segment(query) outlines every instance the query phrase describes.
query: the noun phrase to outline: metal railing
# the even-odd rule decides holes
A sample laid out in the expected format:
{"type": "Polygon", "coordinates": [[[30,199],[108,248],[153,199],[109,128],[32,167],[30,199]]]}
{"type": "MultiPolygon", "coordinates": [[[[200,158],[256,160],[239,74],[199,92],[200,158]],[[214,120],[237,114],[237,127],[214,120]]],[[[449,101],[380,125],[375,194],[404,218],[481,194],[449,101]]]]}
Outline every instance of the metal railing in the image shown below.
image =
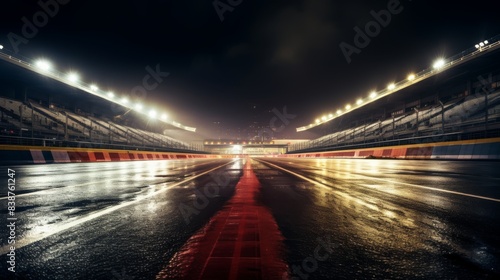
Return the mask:
{"type": "Polygon", "coordinates": [[[180,145],[176,146],[164,146],[142,145],[132,145],[124,143],[103,143],[86,141],[70,140],[64,140],[53,138],[36,138],[5,135],[0,135],[0,145],[32,146],[40,148],[45,147],[58,147],[81,148],[104,149],[129,150],[151,151],[164,152],[173,152],[190,153],[194,152],[201,153],[207,153],[203,150],[201,145],[193,145],[195,144],[184,146],[180,145]]]}
{"type": "MultiPolygon", "coordinates": [[[[0,128],[0,134],[3,138],[3,144],[44,146],[51,145],[69,147],[107,147],[108,144],[112,147],[120,147],[125,145],[128,148],[138,149],[167,150],[182,150],[200,152],[204,151],[203,146],[184,142],[178,140],[162,134],[125,127],[119,128],[114,123],[101,120],[97,120],[96,124],[103,125],[101,122],[105,123],[109,129],[107,133],[102,134],[99,130],[94,130],[90,127],[85,125],[82,132],[70,125],[65,124],[71,118],[66,111],[43,108],[39,106],[35,106],[30,102],[27,104],[14,100],[30,108],[35,110],[38,115],[45,116],[50,122],[50,124],[43,125],[37,122],[33,119],[27,120],[22,118],[20,112],[12,111],[0,106],[3,118],[0,128]],[[62,112],[66,122],[59,118],[56,118],[47,112],[54,113],[57,111],[62,112]],[[129,131],[136,131],[134,135],[129,133],[129,131]],[[129,141],[132,139],[136,141],[129,141]]],[[[11,99],[4,99],[8,101],[11,99]]]]}

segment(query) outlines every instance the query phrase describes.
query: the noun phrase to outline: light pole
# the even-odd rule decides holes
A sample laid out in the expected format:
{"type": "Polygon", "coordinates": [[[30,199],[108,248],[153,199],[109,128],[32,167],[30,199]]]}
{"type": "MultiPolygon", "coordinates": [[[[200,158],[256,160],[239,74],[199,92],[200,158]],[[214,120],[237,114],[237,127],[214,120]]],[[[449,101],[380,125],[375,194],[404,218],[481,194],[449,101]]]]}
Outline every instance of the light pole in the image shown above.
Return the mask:
{"type": "Polygon", "coordinates": [[[67,141],[69,137],[68,136],[68,116],[66,112],[65,114],[65,134],[64,139],[67,141]]]}
{"type": "Polygon", "coordinates": [[[393,135],[393,141],[395,138],[395,115],[396,114],[392,113],[392,118],[393,116],[392,123],[392,133],[393,131],[392,135],[393,133],[392,137],[393,135]]]}
{"type": "Polygon", "coordinates": [[[380,137],[382,133],[381,126],[382,121],[383,120],[379,119],[378,131],[379,137],[380,137]]]}
{"type": "Polygon", "coordinates": [[[487,134],[488,126],[489,117],[488,114],[488,95],[491,91],[488,87],[485,91],[484,89],[485,95],[485,135],[487,134]]]}
{"type": "Polygon", "coordinates": [[[418,136],[419,124],[419,110],[416,108],[412,108],[415,110],[416,114],[416,136],[418,136]]]}
{"type": "Polygon", "coordinates": [[[108,123],[108,131],[109,129],[108,138],[109,144],[113,143],[112,142],[112,136],[111,123],[108,123]]]}
{"type": "Polygon", "coordinates": [[[482,51],[485,46],[489,43],[486,39],[485,41],[483,41],[475,45],[475,48],[479,50],[480,51],[482,51]]]}
{"type": "Polygon", "coordinates": [[[91,143],[92,141],[92,131],[93,127],[92,125],[92,121],[90,118],[89,122],[90,120],[89,133],[89,139],[91,143]]]}
{"type": "Polygon", "coordinates": [[[20,117],[20,125],[21,123],[20,130],[20,137],[22,137],[23,125],[23,107],[22,103],[19,107],[20,117]]]}
{"type": "Polygon", "coordinates": [[[441,112],[442,124],[441,127],[443,135],[444,133],[444,104],[439,100],[437,101],[440,103],[441,107],[441,112]]]}
{"type": "Polygon", "coordinates": [[[31,137],[33,140],[34,136],[34,111],[32,106],[31,108],[31,137]]]}
{"type": "Polygon", "coordinates": [[[365,123],[363,131],[363,144],[366,140],[366,131],[367,123],[365,123]]]}

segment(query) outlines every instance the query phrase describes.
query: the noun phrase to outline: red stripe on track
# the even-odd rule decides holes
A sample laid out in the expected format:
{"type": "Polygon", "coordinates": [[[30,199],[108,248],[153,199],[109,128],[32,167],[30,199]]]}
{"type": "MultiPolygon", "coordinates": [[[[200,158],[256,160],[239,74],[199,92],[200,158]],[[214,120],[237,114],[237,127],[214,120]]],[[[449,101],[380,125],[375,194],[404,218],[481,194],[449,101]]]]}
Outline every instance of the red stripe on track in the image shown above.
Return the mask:
{"type": "Polygon", "coordinates": [[[187,279],[191,280],[198,279],[278,279],[287,278],[288,268],[282,257],[283,253],[283,237],[270,211],[257,200],[261,186],[252,169],[250,159],[245,164],[243,175],[237,183],[234,196],[225,204],[222,210],[215,214],[207,224],[189,239],[170,261],[167,267],[158,274],[156,279],[187,279]]]}

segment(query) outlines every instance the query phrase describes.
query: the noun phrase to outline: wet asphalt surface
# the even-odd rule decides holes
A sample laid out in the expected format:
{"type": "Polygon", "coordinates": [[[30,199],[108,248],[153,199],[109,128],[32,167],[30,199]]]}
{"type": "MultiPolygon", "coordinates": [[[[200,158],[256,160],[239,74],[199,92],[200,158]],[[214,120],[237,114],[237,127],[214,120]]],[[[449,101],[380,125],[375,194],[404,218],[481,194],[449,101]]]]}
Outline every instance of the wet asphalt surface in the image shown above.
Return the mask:
{"type": "MultiPolygon", "coordinates": [[[[188,238],[208,220],[233,194],[234,187],[240,176],[240,161],[224,160],[194,160],[176,161],[158,161],[68,164],[10,167],[16,171],[19,194],[23,192],[30,195],[18,196],[16,212],[18,219],[17,240],[30,239],[34,242],[16,250],[16,272],[21,279],[154,279],[156,275],[188,238]],[[41,239],[40,232],[52,232],[85,217],[89,217],[88,221],[74,225],[67,229],[41,239]],[[221,169],[179,185],[174,185],[206,170],[229,163],[221,169]],[[101,216],[93,218],[93,214],[127,203],[131,204],[101,216]]],[[[6,255],[2,254],[0,264],[1,274],[12,278],[12,273],[7,271],[6,255]]],[[[0,200],[2,220],[5,221],[6,200],[0,200]]],[[[1,229],[2,247],[6,242],[7,232],[1,229]]]]}
{"type": "Polygon", "coordinates": [[[307,177],[299,180],[286,172],[264,164],[256,166],[256,173],[263,186],[263,202],[270,207],[283,233],[288,251],[287,259],[294,279],[500,279],[500,202],[467,196],[464,194],[471,194],[500,199],[500,162],[484,162],[375,160],[321,159],[264,160],[307,177]],[[315,249],[328,243],[330,252],[324,250],[315,258],[315,249]],[[458,193],[446,193],[438,190],[450,190],[458,193]]]}
{"type": "MultiPolygon", "coordinates": [[[[500,172],[500,162],[490,162],[322,159],[287,159],[263,158],[253,161],[253,168],[262,185],[260,201],[271,210],[285,239],[284,257],[289,265],[292,279],[500,279],[500,172]]],[[[16,171],[16,255],[16,279],[153,279],[190,236],[204,225],[234,193],[234,187],[242,173],[243,159],[204,159],[106,163],[84,163],[17,166],[8,166],[16,171]]],[[[8,229],[4,225],[0,229],[0,279],[15,279],[14,274],[8,271],[8,229]]],[[[7,166],[3,166],[0,199],[0,220],[7,225],[7,166]]]]}

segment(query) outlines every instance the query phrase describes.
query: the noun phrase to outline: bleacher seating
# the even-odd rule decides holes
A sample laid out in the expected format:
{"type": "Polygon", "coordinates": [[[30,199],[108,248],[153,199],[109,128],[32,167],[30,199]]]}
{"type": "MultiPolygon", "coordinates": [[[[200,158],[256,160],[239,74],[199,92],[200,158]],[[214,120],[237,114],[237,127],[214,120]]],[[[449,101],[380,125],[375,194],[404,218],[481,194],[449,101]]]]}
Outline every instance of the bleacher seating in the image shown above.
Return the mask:
{"type": "Polygon", "coordinates": [[[484,93],[451,99],[441,106],[441,105],[428,106],[417,109],[418,113],[412,110],[401,115],[388,118],[384,120],[368,123],[337,131],[307,142],[290,146],[290,151],[301,149],[321,148],[326,147],[391,139],[397,137],[410,137],[428,133],[441,129],[443,125],[448,128],[453,127],[468,127],[476,125],[485,121],[486,111],[490,117],[500,117],[500,90],[488,94],[488,107],[486,108],[485,98],[484,93]],[[441,121],[444,115],[444,122],[441,121]]]}
{"type": "Polygon", "coordinates": [[[64,139],[72,141],[83,141],[95,143],[117,143],[130,145],[186,149],[190,148],[188,144],[163,134],[156,133],[135,127],[124,125],[108,119],[94,117],[53,106],[49,108],[39,104],[31,100],[25,103],[17,100],[13,100],[5,97],[0,97],[0,109],[4,117],[1,121],[3,127],[10,127],[27,130],[32,130],[39,137],[47,139],[64,139]]]}

